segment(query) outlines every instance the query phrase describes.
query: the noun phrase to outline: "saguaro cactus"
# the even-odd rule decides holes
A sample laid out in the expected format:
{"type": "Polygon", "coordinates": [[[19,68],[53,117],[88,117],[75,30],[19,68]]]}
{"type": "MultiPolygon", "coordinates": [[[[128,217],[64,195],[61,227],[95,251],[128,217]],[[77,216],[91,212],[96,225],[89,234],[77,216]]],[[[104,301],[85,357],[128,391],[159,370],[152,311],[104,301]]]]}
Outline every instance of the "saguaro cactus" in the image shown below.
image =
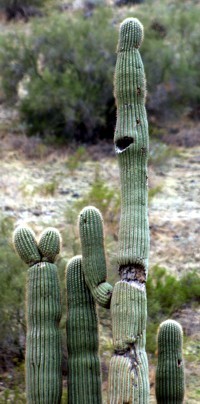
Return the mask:
{"type": "Polygon", "coordinates": [[[90,207],[85,208],[81,213],[79,222],[82,251],[83,270],[86,282],[96,300],[107,308],[111,304],[112,329],[113,333],[114,355],[111,361],[109,375],[109,402],[113,404],[132,403],[147,404],[149,395],[148,364],[145,350],[147,309],[146,305],[146,289],[145,285],[148,271],[149,231],[147,205],[148,200],[147,181],[148,135],[148,126],[145,107],[145,78],[143,64],[138,50],[143,38],[143,27],[137,19],[131,18],[123,22],[120,29],[117,60],[115,74],[115,94],[117,106],[117,121],[114,141],[119,163],[121,182],[121,215],[119,235],[119,272],[121,279],[115,286],[112,295],[112,288],[105,282],[106,268],[103,240],[102,219],[97,209],[90,207]],[[102,293],[97,293],[98,289],[102,293]]]}
{"type": "Polygon", "coordinates": [[[75,256],[68,264],[66,274],[67,304],[67,338],[68,360],[68,403],[73,404],[101,404],[102,400],[101,393],[101,380],[100,363],[98,353],[98,323],[95,302],[90,291],[85,282],[84,275],[82,269],[82,260],[81,256],[75,256]]]}
{"type": "Polygon", "coordinates": [[[18,227],[14,233],[13,239],[15,248],[19,255],[29,266],[27,284],[26,316],[27,320],[26,355],[25,363],[26,369],[26,390],[27,402],[30,404],[59,404],[61,400],[62,388],[62,381],[61,362],[62,356],[59,323],[61,316],[61,310],[60,289],[57,274],[57,268],[54,263],[56,255],[60,252],[60,236],[56,229],[51,228],[47,229],[42,233],[38,245],[34,234],[29,228],[23,227],[18,227]]]}
{"type": "Polygon", "coordinates": [[[145,107],[145,77],[143,65],[138,49],[143,39],[143,27],[137,19],[129,18],[122,23],[120,28],[115,75],[115,93],[117,108],[117,120],[114,141],[120,169],[121,187],[121,214],[119,236],[119,272],[121,280],[115,285],[111,302],[111,309],[114,351],[114,355],[111,361],[109,379],[110,403],[137,403],[144,404],[148,402],[149,389],[148,374],[148,364],[145,350],[147,309],[146,304],[146,282],[148,267],[149,237],[149,231],[147,205],[148,201],[147,178],[148,140],[148,125],[145,107]]]}
{"type": "Polygon", "coordinates": [[[156,373],[156,398],[158,404],[182,404],[184,397],[184,371],[182,351],[182,329],[181,325],[177,322],[173,320],[167,320],[160,324],[158,331],[157,344],[158,342],[158,363],[156,373]]]}

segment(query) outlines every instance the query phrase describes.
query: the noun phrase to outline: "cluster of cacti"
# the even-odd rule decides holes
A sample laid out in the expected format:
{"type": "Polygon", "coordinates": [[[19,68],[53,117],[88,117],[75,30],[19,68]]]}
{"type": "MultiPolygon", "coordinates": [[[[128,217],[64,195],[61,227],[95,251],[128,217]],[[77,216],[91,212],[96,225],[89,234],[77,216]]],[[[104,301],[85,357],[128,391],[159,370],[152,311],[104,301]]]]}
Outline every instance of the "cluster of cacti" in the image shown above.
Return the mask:
{"type": "MultiPolygon", "coordinates": [[[[98,355],[98,325],[95,304],[111,309],[112,326],[114,353],[110,363],[108,390],[108,403],[113,404],[147,404],[149,400],[148,362],[145,350],[147,310],[146,283],[148,271],[149,238],[147,174],[148,146],[148,125],[145,107],[146,84],[144,70],[139,50],[143,37],[143,27],[137,19],[128,18],[121,25],[117,53],[117,60],[115,74],[115,95],[117,107],[117,121],[114,142],[119,164],[121,183],[121,213],[119,235],[118,269],[120,278],[113,288],[106,280],[107,273],[104,247],[103,222],[100,212],[94,207],[84,208],[79,217],[79,226],[82,255],[73,258],[68,265],[66,275],[67,303],[68,391],[68,404],[102,404],[100,363],[98,355]]],[[[15,247],[22,259],[30,265],[29,271],[27,303],[27,336],[26,369],[27,397],[29,403],[59,403],[61,398],[61,351],[58,325],[61,313],[59,290],[54,260],[59,250],[60,239],[58,233],[51,229],[44,232],[38,244],[30,230],[24,228],[16,229],[14,237],[15,247]]],[[[158,403],[174,404],[182,403],[184,394],[184,379],[182,361],[182,335],[180,326],[174,321],[168,321],[161,324],[158,336],[158,365],[156,379],[156,395],[158,403]]]]}

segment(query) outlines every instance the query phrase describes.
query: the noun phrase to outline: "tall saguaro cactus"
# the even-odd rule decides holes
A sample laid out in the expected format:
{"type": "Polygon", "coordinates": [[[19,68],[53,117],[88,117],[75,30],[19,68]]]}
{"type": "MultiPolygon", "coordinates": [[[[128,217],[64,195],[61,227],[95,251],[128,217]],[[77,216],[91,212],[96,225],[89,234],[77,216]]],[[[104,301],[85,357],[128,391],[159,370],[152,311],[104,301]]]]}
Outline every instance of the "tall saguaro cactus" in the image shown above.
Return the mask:
{"type": "Polygon", "coordinates": [[[61,339],[59,327],[59,323],[61,316],[61,308],[60,289],[57,274],[57,268],[54,263],[56,255],[60,252],[60,236],[56,229],[51,228],[47,229],[42,233],[38,244],[34,234],[28,227],[18,227],[15,232],[13,239],[15,248],[19,255],[29,266],[27,281],[27,295],[26,308],[27,326],[26,349],[26,358],[25,362],[26,368],[26,395],[28,404],[59,404],[61,400],[62,388],[62,381],[61,362],[62,358],[61,343],[61,339]]]}
{"type": "Polygon", "coordinates": [[[109,377],[110,403],[137,403],[144,404],[148,402],[149,391],[148,372],[148,364],[145,350],[147,305],[145,284],[148,270],[149,232],[147,205],[148,201],[147,178],[148,140],[148,126],[145,105],[145,77],[143,65],[138,49],[143,39],[143,27],[137,19],[129,18],[122,23],[120,28],[115,75],[115,93],[117,108],[117,121],[114,141],[120,169],[121,187],[121,214],[119,236],[119,272],[121,279],[114,287],[111,303],[111,309],[114,351],[114,355],[111,361],[109,377]]]}

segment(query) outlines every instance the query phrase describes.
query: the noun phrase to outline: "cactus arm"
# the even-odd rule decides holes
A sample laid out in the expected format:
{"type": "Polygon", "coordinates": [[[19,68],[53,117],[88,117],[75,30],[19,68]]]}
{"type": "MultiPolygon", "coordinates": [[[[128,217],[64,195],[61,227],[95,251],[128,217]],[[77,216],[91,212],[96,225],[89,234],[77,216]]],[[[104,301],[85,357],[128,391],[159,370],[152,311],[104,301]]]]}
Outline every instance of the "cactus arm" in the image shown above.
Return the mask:
{"type": "Polygon", "coordinates": [[[68,402],[71,404],[100,404],[102,403],[101,390],[101,382],[100,363],[98,353],[98,323],[94,299],[89,289],[86,284],[82,268],[82,261],[81,256],[76,256],[70,260],[67,267],[66,276],[67,302],[67,338],[68,360],[68,402]]]}
{"type": "Polygon", "coordinates": [[[61,316],[61,307],[60,290],[57,272],[57,268],[54,263],[56,255],[55,250],[60,248],[60,236],[58,239],[58,232],[54,229],[48,230],[43,233],[41,237],[40,250],[33,232],[28,228],[21,227],[16,229],[13,239],[15,248],[23,260],[30,265],[27,276],[26,311],[27,330],[25,367],[26,371],[26,386],[27,404],[33,404],[37,403],[44,404],[58,404],[61,402],[62,386],[62,381],[61,362],[62,358],[61,345],[61,339],[59,327],[59,323],[61,316]],[[49,263],[47,257],[49,257],[49,263]]]}
{"type": "Polygon", "coordinates": [[[158,404],[182,404],[184,399],[184,368],[182,350],[182,344],[183,336],[182,329],[181,325],[177,322],[173,320],[167,320],[160,324],[158,331],[157,341],[158,347],[158,363],[156,371],[156,398],[158,404]]]}
{"type": "Polygon", "coordinates": [[[145,105],[145,96],[146,90],[143,64],[138,50],[143,38],[143,27],[137,19],[129,18],[121,24],[119,37],[117,59],[115,73],[115,95],[117,107],[117,119],[114,142],[120,170],[121,192],[121,213],[119,235],[119,272],[121,279],[114,288],[111,304],[111,310],[114,352],[110,365],[109,374],[109,404],[119,403],[146,404],[149,400],[148,364],[145,350],[147,306],[146,293],[146,281],[148,269],[149,237],[148,212],[147,170],[148,148],[148,126],[145,105]]]}
{"type": "Polygon", "coordinates": [[[106,261],[104,247],[103,220],[100,211],[94,207],[89,206],[83,209],[80,214],[79,219],[79,227],[81,243],[82,253],[82,266],[86,282],[96,302],[101,306],[109,308],[111,299],[112,291],[112,286],[106,281],[107,275],[106,261]]]}

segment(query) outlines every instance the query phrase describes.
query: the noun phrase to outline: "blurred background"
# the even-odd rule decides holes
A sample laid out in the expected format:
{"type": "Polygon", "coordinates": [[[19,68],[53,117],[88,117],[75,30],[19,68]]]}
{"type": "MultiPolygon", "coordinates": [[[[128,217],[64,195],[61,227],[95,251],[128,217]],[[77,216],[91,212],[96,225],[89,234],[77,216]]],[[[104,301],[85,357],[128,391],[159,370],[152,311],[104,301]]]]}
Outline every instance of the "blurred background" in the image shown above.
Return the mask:
{"type": "MultiPolygon", "coordinates": [[[[74,0],[0,0],[0,226],[0,403],[25,403],[24,386],[24,360],[26,327],[24,313],[26,274],[27,269],[14,253],[12,245],[12,232],[17,224],[29,224],[38,235],[46,226],[55,226],[60,230],[63,240],[62,254],[57,261],[62,291],[63,313],[61,324],[63,339],[63,368],[64,402],[66,394],[66,350],[65,323],[66,319],[64,274],[67,261],[74,255],[81,253],[76,219],[82,207],[91,204],[100,209],[104,218],[109,282],[114,283],[118,279],[117,264],[117,250],[120,202],[119,172],[113,148],[113,139],[116,117],[116,109],[113,94],[113,80],[119,24],[126,17],[138,17],[144,26],[145,37],[141,49],[147,80],[147,107],[150,137],[149,176],[149,214],[151,238],[150,267],[148,283],[148,308],[147,349],[150,366],[151,403],[155,403],[154,387],[156,358],[156,335],[158,324],[167,318],[172,317],[180,322],[184,331],[184,352],[186,372],[186,403],[200,403],[199,377],[200,349],[199,321],[200,315],[200,286],[199,275],[200,263],[199,240],[200,220],[199,216],[200,200],[199,184],[200,180],[200,48],[200,0],[139,0],[74,0]]],[[[103,393],[106,401],[107,378],[109,363],[112,353],[112,338],[110,316],[106,310],[100,309],[100,350],[103,373],[103,393]]]]}

